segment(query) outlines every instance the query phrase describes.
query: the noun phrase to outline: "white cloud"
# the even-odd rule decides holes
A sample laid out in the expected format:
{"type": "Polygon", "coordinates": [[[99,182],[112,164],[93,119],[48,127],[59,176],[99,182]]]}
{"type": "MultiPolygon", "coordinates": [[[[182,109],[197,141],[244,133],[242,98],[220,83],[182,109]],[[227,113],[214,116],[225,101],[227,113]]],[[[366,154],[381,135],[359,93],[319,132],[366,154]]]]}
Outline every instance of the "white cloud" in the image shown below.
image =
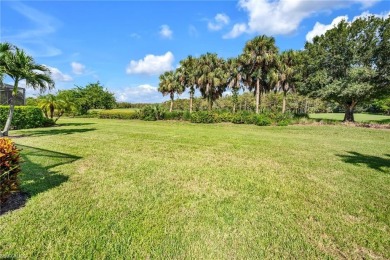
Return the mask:
{"type": "Polygon", "coordinates": [[[246,24],[242,23],[240,24],[236,24],[234,25],[232,30],[228,33],[223,36],[224,39],[229,39],[238,37],[238,36],[247,31],[247,27],[246,24]]]}
{"type": "Polygon", "coordinates": [[[168,25],[162,25],[160,28],[160,29],[159,33],[162,38],[171,39],[172,39],[173,32],[168,25]]]}
{"type": "Polygon", "coordinates": [[[122,90],[120,90],[116,91],[116,97],[119,102],[145,103],[154,103],[161,102],[167,98],[163,98],[162,94],[159,92],[157,87],[152,86],[148,84],[143,84],[138,86],[132,87],[127,87],[122,90]]]}
{"type": "Polygon", "coordinates": [[[208,22],[208,29],[212,31],[216,31],[221,30],[224,26],[229,24],[230,20],[229,16],[226,16],[228,15],[222,13],[218,13],[214,18],[214,20],[208,22]]]}
{"type": "MultiPolygon", "coordinates": [[[[344,15],[346,16],[339,16],[333,19],[333,21],[329,24],[324,24],[317,22],[316,23],[311,31],[307,32],[306,39],[308,42],[312,42],[312,39],[316,36],[323,35],[327,31],[333,28],[339,24],[342,20],[349,22],[348,20],[348,16],[344,15]]],[[[378,14],[370,14],[372,13],[365,11],[367,12],[364,12],[360,15],[356,16],[351,20],[354,21],[359,18],[364,17],[374,16],[382,18],[385,18],[390,16],[390,10],[386,13],[378,14]]]]}
{"type": "Polygon", "coordinates": [[[71,64],[72,70],[74,74],[79,75],[83,74],[85,71],[85,65],[81,64],[82,63],[72,62],[71,64]]]}
{"type": "Polygon", "coordinates": [[[317,22],[316,23],[311,31],[308,32],[306,36],[306,40],[309,42],[311,42],[314,37],[319,35],[323,35],[326,31],[331,29],[338,25],[342,20],[348,21],[348,16],[339,16],[335,18],[334,18],[331,24],[326,25],[321,23],[317,22]]]}
{"type": "Polygon", "coordinates": [[[233,38],[245,33],[255,34],[284,35],[295,32],[303,20],[316,14],[322,12],[329,12],[336,9],[346,8],[357,3],[363,7],[371,6],[379,0],[343,0],[321,1],[294,0],[277,0],[273,1],[269,0],[239,0],[239,7],[243,10],[248,13],[248,21],[245,30],[241,22],[235,25],[234,26],[230,33],[226,34],[224,38],[233,38]]]}
{"type": "Polygon", "coordinates": [[[68,82],[73,80],[74,79],[70,76],[61,72],[58,68],[48,66],[44,65],[50,70],[52,79],[55,81],[68,82]]]}
{"type": "Polygon", "coordinates": [[[139,74],[154,75],[158,75],[166,71],[172,70],[173,68],[174,55],[169,51],[164,54],[165,55],[158,56],[150,54],[146,55],[143,59],[136,61],[132,59],[127,67],[126,72],[128,74],[139,74]]]}

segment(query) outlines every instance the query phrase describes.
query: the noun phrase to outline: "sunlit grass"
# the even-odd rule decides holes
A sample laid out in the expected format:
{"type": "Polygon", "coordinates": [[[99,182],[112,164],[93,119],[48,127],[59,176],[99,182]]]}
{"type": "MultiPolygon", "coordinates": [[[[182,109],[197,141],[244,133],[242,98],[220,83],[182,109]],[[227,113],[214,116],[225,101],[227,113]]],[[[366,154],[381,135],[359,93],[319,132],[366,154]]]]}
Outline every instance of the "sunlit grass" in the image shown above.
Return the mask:
{"type": "MultiPolygon", "coordinates": [[[[356,122],[368,122],[381,123],[385,123],[389,124],[390,122],[390,116],[382,115],[367,114],[363,114],[355,113],[354,116],[356,122]]],[[[316,113],[314,114],[310,114],[310,118],[317,119],[327,119],[341,121],[345,118],[343,113],[316,113]]]]}
{"type": "Polygon", "coordinates": [[[251,125],[216,124],[206,125],[183,122],[156,122],[86,119],[60,119],[61,127],[10,132],[25,137],[13,139],[22,150],[23,160],[22,189],[32,195],[25,207],[0,217],[0,256],[15,256],[25,259],[76,258],[80,259],[99,258],[205,258],[209,259],[286,258],[304,259],[323,258],[390,258],[390,131],[340,126],[313,126],[259,127],[251,125]]]}

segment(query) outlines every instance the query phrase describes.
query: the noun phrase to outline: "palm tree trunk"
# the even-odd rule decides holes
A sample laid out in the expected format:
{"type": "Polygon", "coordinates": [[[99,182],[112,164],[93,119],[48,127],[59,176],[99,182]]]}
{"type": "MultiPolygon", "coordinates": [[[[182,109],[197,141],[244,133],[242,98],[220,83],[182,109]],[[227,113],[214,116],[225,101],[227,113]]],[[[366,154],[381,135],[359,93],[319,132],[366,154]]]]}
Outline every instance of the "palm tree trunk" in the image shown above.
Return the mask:
{"type": "Polygon", "coordinates": [[[170,95],[171,102],[170,105],[170,111],[168,112],[172,112],[173,108],[173,105],[174,95],[172,92],[170,95]]]}
{"type": "Polygon", "coordinates": [[[260,84],[259,79],[257,79],[256,84],[256,114],[260,113],[259,112],[259,105],[260,101],[259,103],[260,97],[260,84]]]}
{"type": "Polygon", "coordinates": [[[208,111],[211,112],[212,110],[213,102],[210,96],[208,96],[208,111]]]}
{"type": "MultiPolygon", "coordinates": [[[[2,132],[1,131],[1,136],[8,136],[9,129],[10,129],[13,116],[14,113],[15,101],[16,92],[14,91],[13,91],[11,96],[10,103],[10,108],[8,117],[6,123],[2,132]]],[[[16,89],[17,91],[18,87],[18,79],[15,79],[14,90],[16,89]]]]}
{"type": "Polygon", "coordinates": [[[190,113],[192,113],[193,107],[193,95],[194,95],[193,91],[190,91],[190,113]]]}
{"type": "Polygon", "coordinates": [[[283,91],[283,102],[282,113],[285,113],[286,109],[286,91],[283,91]]]}

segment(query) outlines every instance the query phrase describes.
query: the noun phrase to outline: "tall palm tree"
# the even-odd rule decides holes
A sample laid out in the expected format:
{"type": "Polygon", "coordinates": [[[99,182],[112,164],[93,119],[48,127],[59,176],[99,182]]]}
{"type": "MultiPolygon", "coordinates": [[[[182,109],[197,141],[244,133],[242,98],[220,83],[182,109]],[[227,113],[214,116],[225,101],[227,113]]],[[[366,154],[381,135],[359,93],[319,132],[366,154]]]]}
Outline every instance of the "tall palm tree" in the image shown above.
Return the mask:
{"type": "Polygon", "coordinates": [[[232,90],[233,106],[233,113],[237,112],[236,111],[236,107],[238,102],[238,93],[240,89],[242,86],[243,79],[244,77],[242,67],[240,64],[239,57],[237,58],[230,58],[227,60],[227,64],[226,68],[229,76],[228,79],[228,87],[232,90]]]}
{"type": "Polygon", "coordinates": [[[15,97],[18,92],[18,88],[20,81],[25,80],[27,87],[31,87],[34,89],[38,89],[42,91],[46,89],[50,89],[54,87],[54,82],[50,76],[50,70],[46,67],[42,65],[36,64],[33,58],[29,56],[22,50],[16,48],[15,51],[10,51],[6,53],[2,58],[2,64],[1,64],[3,72],[11,78],[14,82],[12,93],[10,100],[10,108],[9,113],[4,129],[1,133],[2,136],[7,136],[10,128],[13,116],[15,103],[15,97]]]}
{"type": "Polygon", "coordinates": [[[159,76],[159,80],[160,79],[158,91],[162,93],[163,95],[164,96],[169,94],[171,102],[169,111],[172,112],[173,107],[174,95],[175,93],[179,94],[183,93],[184,89],[179,80],[179,72],[177,71],[168,71],[159,76]]]}
{"type": "Polygon", "coordinates": [[[292,50],[287,50],[282,53],[279,57],[277,72],[278,70],[278,84],[281,91],[283,91],[283,102],[282,113],[285,113],[286,109],[286,96],[289,91],[293,91],[294,89],[294,83],[295,85],[294,77],[296,73],[295,69],[295,65],[297,60],[297,52],[292,50]]]}
{"type": "Polygon", "coordinates": [[[267,82],[268,74],[275,65],[278,52],[278,48],[276,47],[274,38],[263,35],[262,36],[258,36],[251,40],[247,42],[243,50],[242,59],[242,65],[244,66],[245,72],[248,76],[246,83],[251,91],[255,87],[256,103],[256,113],[259,113],[260,95],[261,92],[265,92],[270,90],[269,86],[267,86],[267,82]]]}
{"type": "Polygon", "coordinates": [[[203,97],[207,99],[208,103],[208,110],[211,111],[212,110],[213,102],[217,99],[222,96],[222,93],[226,90],[227,86],[228,73],[226,71],[226,63],[223,59],[218,57],[217,54],[207,53],[199,57],[196,72],[197,83],[199,87],[201,93],[203,97]]]}
{"type": "Polygon", "coordinates": [[[184,87],[189,89],[190,99],[190,113],[192,113],[194,94],[195,94],[195,90],[197,87],[196,73],[197,59],[189,55],[188,57],[181,61],[180,62],[181,67],[179,69],[181,70],[181,74],[180,81],[181,83],[184,87]]]}

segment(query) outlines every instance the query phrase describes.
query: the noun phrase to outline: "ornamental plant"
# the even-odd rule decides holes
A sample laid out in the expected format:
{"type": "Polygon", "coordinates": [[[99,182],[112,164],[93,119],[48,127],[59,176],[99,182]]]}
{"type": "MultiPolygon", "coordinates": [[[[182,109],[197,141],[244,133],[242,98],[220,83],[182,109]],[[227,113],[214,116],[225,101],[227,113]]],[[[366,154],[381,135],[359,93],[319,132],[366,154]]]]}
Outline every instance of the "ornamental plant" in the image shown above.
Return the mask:
{"type": "Polygon", "coordinates": [[[0,204],[4,203],[7,199],[11,193],[16,191],[19,189],[18,174],[20,171],[20,156],[19,151],[13,142],[8,138],[0,138],[0,204]]]}

